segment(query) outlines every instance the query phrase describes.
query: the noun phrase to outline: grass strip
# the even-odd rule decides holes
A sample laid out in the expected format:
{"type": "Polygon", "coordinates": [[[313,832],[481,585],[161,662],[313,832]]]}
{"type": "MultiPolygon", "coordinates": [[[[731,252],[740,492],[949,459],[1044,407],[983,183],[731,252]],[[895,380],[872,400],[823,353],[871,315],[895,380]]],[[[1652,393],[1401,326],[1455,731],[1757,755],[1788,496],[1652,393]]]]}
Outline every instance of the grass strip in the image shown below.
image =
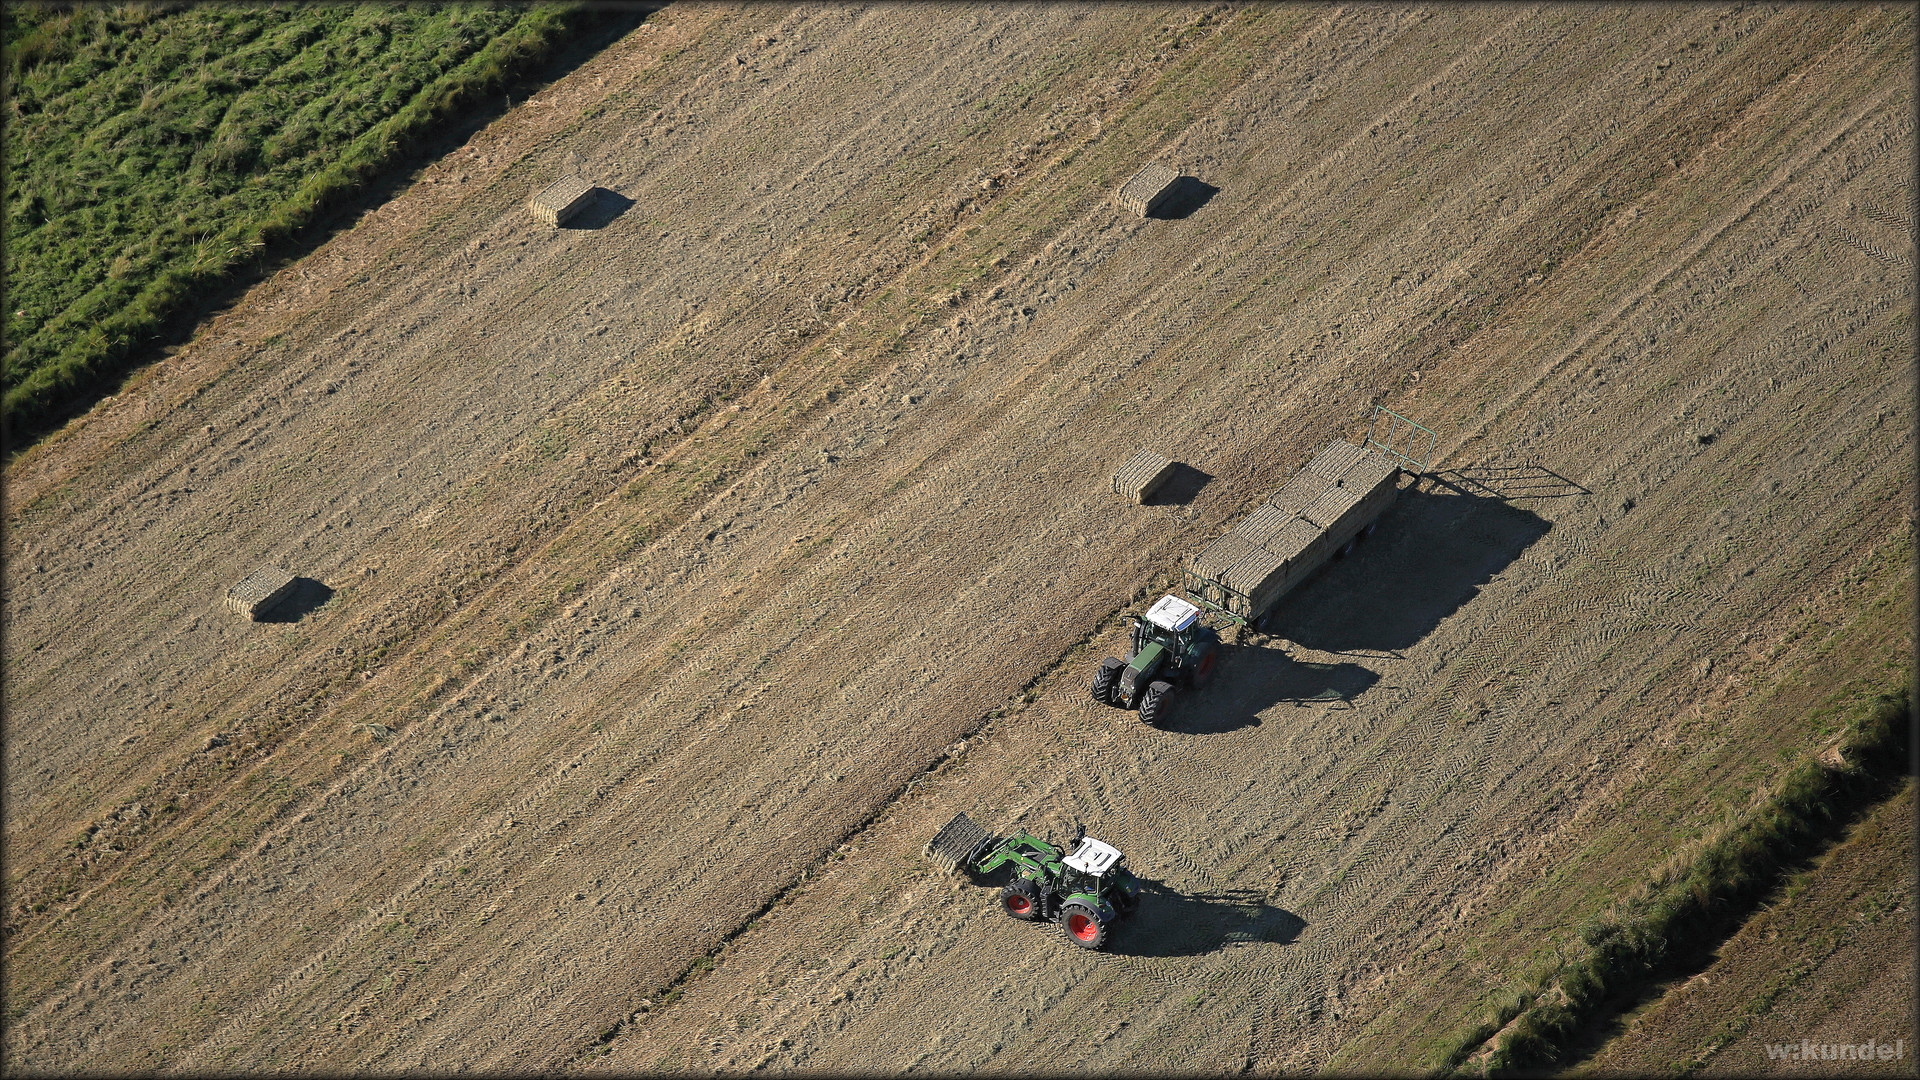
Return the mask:
{"type": "Polygon", "coordinates": [[[0,398],[0,424],[7,432],[10,452],[50,430],[117,381],[142,353],[189,329],[203,304],[238,283],[246,274],[289,255],[334,213],[363,196],[377,181],[408,162],[452,124],[497,101],[609,13],[582,3],[536,5],[456,66],[421,88],[396,110],[361,133],[276,202],[195,238],[188,250],[130,281],[116,274],[100,296],[86,298],[55,348],[36,362],[9,355],[6,391],[0,398]]]}
{"type": "Polygon", "coordinates": [[[1698,963],[1739,927],[1789,873],[1839,837],[1857,814],[1893,793],[1910,769],[1913,718],[1908,690],[1904,687],[1866,702],[1845,726],[1836,752],[1806,757],[1749,809],[1674,857],[1632,896],[1611,906],[1581,931],[1581,954],[1542,975],[1531,988],[1515,992],[1490,1020],[1461,1043],[1443,1064],[1442,1073],[1467,1068],[1489,1076],[1541,1073],[1568,1066],[1574,1046],[1607,1017],[1632,1004],[1650,985],[1698,963]],[[1498,1036],[1490,1054],[1483,1047],[1498,1036]]]}

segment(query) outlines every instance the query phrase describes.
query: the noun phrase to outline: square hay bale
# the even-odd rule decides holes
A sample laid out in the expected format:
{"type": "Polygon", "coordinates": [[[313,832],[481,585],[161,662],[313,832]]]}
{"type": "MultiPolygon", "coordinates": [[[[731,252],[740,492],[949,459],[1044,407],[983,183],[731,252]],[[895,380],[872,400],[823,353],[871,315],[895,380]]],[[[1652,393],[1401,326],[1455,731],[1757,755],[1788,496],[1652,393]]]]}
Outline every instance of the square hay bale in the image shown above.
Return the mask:
{"type": "Polygon", "coordinates": [[[537,218],[556,227],[563,225],[592,202],[596,188],[577,175],[568,175],[559,179],[535,196],[530,206],[537,218]]]}
{"type": "Polygon", "coordinates": [[[1117,199],[1121,206],[1144,217],[1150,214],[1174,194],[1181,174],[1161,162],[1151,162],[1140,170],[1120,188],[1117,199]]]}
{"type": "Polygon", "coordinates": [[[1257,545],[1265,546],[1291,522],[1296,519],[1297,515],[1271,503],[1263,503],[1233,528],[1232,533],[1240,536],[1257,545]]]}
{"type": "Polygon", "coordinates": [[[1356,506],[1367,493],[1364,489],[1338,485],[1330,487],[1313,503],[1301,512],[1301,518],[1322,529],[1332,528],[1350,511],[1356,506]]]}
{"type": "Polygon", "coordinates": [[[1266,503],[1290,516],[1298,514],[1317,499],[1332,483],[1332,479],[1311,471],[1303,470],[1293,475],[1282,488],[1269,497],[1266,503]]]}
{"type": "Polygon", "coordinates": [[[1264,546],[1286,563],[1299,562],[1308,553],[1311,545],[1322,537],[1322,530],[1307,520],[1295,517],[1282,529],[1272,536],[1264,546]]]}
{"type": "Polygon", "coordinates": [[[1218,581],[1225,572],[1259,547],[1243,537],[1229,533],[1218,538],[1191,559],[1190,568],[1194,574],[1207,579],[1218,581]]]}
{"type": "Polygon", "coordinates": [[[1337,438],[1329,442],[1302,470],[1324,477],[1328,484],[1340,479],[1350,467],[1369,453],[1361,447],[1337,438]]]}
{"type": "Polygon", "coordinates": [[[1398,463],[1379,451],[1370,448],[1343,473],[1340,482],[1345,486],[1359,488],[1371,491],[1390,478],[1396,480],[1399,469],[1398,463]]]}
{"type": "Polygon", "coordinates": [[[1127,497],[1136,504],[1142,504],[1173,475],[1175,462],[1153,451],[1143,449],[1131,457],[1112,478],[1113,491],[1127,497]]]}
{"type": "Polygon", "coordinates": [[[251,620],[257,620],[294,590],[297,580],[295,576],[275,566],[267,566],[257,569],[227,591],[225,599],[227,606],[251,620]]]}
{"type": "Polygon", "coordinates": [[[1260,547],[1252,547],[1222,573],[1218,579],[1222,584],[1255,600],[1256,604],[1262,599],[1263,587],[1285,564],[1285,560],[1275,553],[1260,547]]]}

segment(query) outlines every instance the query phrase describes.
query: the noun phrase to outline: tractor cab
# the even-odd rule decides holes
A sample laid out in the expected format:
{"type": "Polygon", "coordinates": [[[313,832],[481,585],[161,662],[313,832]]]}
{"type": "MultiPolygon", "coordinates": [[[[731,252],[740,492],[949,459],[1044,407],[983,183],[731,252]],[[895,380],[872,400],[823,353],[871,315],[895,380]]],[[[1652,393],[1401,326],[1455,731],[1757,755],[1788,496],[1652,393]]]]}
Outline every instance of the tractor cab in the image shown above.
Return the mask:
{"type": "Polygon", "coordinates": [[[1082,839],[1076,849],[1064,859],[1061,877],[1062,889],[1067,892],[1085,892],[1097,895],[1101,892],[1102,878],[1123,865],[1124,857],[1116,848],[1088,836],[1082,839]]]}
{"type": "Polygon", "coordinates": [[[1143,619],[1133,621],[1132,652],[1137,655],[1150,644],[1158,644],[1176,657],[1187,655],[1211,630],[1200,622],[1200,607],[1174,595],[1165,595],[1148,609],[1143,619]]]}

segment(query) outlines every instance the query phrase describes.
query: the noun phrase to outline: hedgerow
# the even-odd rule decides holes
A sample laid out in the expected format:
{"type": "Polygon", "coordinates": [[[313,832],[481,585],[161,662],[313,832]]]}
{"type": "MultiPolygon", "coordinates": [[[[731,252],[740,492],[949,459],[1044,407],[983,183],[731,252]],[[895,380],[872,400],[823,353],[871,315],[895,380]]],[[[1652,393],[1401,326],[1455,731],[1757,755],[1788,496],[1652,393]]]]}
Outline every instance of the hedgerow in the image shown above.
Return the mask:
{"type": "Polygon", "coordinates": [[[1529,1074],[1566,1067],[1569,1049],[1597,1022],[1630,1003],[1636,993],[1704,954],[1738,927],[1789,873],[1834,840],[1863,808],[1890,794],[1909,770],[1913,723],[1909,693],[1903,686],[1872,700],[1850,719],[1835,750],[1838,766],[1810,758],[1800,761],[1765,798],[1667,865],[1634,894],[1600,915],[1582,931],[1580,954],[1516,995],[1492,1022],[1448,1059],[1445,1069],[1457,1069],[1494,1030],[1505,1030],[1481,1065],[1487,1075],[1529,1074]]]}

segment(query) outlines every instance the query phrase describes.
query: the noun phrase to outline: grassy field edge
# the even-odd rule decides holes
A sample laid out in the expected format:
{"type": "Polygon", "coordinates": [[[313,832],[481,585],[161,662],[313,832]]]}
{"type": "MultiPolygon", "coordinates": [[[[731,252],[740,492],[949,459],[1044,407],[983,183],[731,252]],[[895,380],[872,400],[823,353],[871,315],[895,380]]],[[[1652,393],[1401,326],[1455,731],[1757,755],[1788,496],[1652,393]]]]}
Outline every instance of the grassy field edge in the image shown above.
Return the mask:
{"type": "Polygon", "coordinates": [[[417,145],[431,139],[438,129],[528,79],[582,33],[620,13],[578,1],[532,7],[520,21],[448,73],[423,88],[405,106],[349,144],[338,160],[300,185],[289,197],[255,220],[240,222],[202,247],[205,254],[191,266],[165,268],[124,306],[64,346],[52,361],[34,371],[0,397],[0,425],[9,455],[23,448],[83,408],[139,362],[143,352],[191,330],[181,321],[197,314],[204,303],[260,269],[298,254],[329,217],[369,191],[379,180],[415,158],[417,145]]]}
{"type": "Polygon", "coordinates": [[[1849,719],[1836,746],[1819,755],[1808,755],[1770,792],[1760,792],[1749,809],[1674,857],[1633,895],[1598,917],[1581,932],[1581,954],[1508,995],[1502,1007],[1453,1051],[1441,1071],[1496,1076],[1550,1071],[1570,1065],[1570,1049],[1597,1024],[1653,983],[1729,936],[1796,867],[1838,838],[1850,822],[1895,792],[1909,771],[1914,719],[1909,688],[1902,686],[1868,701],[1849,719]]]}

